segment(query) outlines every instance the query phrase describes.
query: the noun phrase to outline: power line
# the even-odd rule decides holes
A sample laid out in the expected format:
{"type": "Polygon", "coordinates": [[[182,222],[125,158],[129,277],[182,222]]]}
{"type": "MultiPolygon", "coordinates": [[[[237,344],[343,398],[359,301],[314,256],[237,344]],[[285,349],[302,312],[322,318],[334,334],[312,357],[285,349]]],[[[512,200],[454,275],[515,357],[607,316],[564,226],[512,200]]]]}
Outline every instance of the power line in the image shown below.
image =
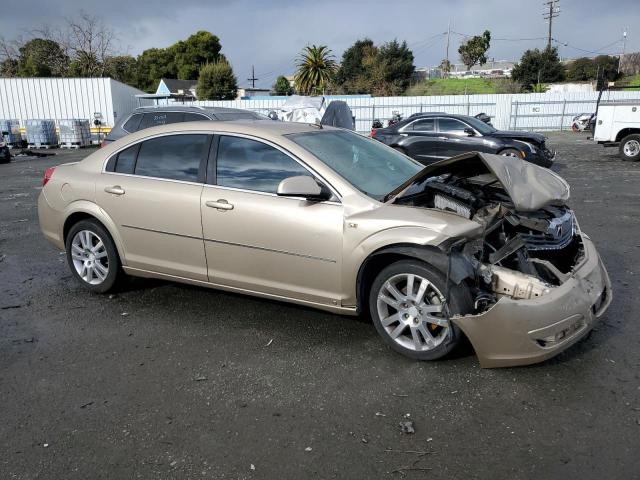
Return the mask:
{"type": "Polygon", "coordinates": [[[568,47],[585,53],[592,54],[600,54],[604,50],[609,48],[621,42],[621,39],[618,39],[613,42],[602,47],[596,50],[589,50],[574,46],[566,42],[563,42],[557,39],[553,38],[552,37],[552,41],[562,46],[568,47]]]}

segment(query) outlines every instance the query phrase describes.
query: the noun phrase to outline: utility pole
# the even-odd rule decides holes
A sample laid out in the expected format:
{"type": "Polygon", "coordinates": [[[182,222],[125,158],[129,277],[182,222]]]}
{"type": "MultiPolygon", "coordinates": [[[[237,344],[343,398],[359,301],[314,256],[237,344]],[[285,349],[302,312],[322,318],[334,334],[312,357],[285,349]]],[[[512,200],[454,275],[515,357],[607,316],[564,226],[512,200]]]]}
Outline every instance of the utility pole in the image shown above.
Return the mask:
{"type": "Polygon", "coordinates": [[[622,52],[619,58],[617,72],[619,75],[621,67],[622,59],[625,53],[626,45],[627,33],[628,27],[625,27],[623,33],[622,52]]]}
{"type": "MultiPolygon", "coordinates": [[[[446,49],[446,64],[448,68],[448,70],[450,70],[449,54],[450,34],[450,20],[449,18],[447,34],[446,49]]],[[[449,71],[446,71],[445,74],[445,78],[449,76],[449,71]]]]}
{"type": "Polygon", "coordinates": [[[256,78],[255,75],[254,65],[252,65],[252,74],[251,78],[248,78],[247,80],[252,82],[252,88],[255,88],[255,81],[259,80],[259,78],[256,78]]]}
{"type": "Polygon", "coordinates": [[[560,9],[558,5],[560,0],[549,0],[543,3],[545,9],[543,12],[543,18],[548,21],[549,25],[548,32],[548,36],[547,49],[550,49],[552,44],[552,28],[553,18],[556,18],[560,14],[560,9]]]}

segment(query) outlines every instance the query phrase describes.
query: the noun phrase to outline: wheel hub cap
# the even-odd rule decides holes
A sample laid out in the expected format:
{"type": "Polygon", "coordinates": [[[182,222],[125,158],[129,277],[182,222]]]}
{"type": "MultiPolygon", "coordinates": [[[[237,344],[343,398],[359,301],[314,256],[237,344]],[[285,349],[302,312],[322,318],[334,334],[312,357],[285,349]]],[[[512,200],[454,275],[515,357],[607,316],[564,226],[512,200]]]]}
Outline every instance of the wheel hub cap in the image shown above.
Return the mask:
{"type": "Polygon", "coordinates": [[[88,230],[84,230],[77,233],[73,238],[71,244],[71,257],[74,268],[82,280],[92,285],[99,285],[105,280],[109,272],[109,260],[105,245],[97,234],[88,230]]]}
{"type": "Polygon", "coordinates": [[[636,140],[631,140],[625,144],[624,149],[625,154],[632,157],[637,156],[640,152],[640,143],[636,140]]]}

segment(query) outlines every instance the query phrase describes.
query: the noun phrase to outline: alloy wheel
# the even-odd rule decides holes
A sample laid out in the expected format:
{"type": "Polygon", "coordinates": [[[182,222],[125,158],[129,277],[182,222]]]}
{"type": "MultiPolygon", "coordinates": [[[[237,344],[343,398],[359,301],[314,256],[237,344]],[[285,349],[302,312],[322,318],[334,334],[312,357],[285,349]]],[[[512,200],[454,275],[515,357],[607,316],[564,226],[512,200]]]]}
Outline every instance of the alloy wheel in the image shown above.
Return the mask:
{"type": "Polygon", "coordinates": [[[639,153],[640,155],[640,143],[639,141],[634,139],[635,140],[630,140],[626,142],[623,148],[625,155],[629,157],[633,157],[638,156],[639,153]]]}
{"type": "Polygon", "coordinates": [[[71,244],[71,257],[76,271],[81,278],[87,283],[93,285],[98,285],[104,282],[109,272],[109,260],[106,248],[102,240],[97,234],[89,230],[81,230],[74,235],[71,244]]]}
{"type": "Polygon", "coordinates": [[[393,341],[405,348],[416,351],[426,351],[434,349],[442,343],[450,333],[449,322],[446,317],[445,304],[445,296],[427,279],[415,274],[399,274],[391,277],[381,286],[377,296],[377,310],[380,321],[386,332],[393,341]]]}

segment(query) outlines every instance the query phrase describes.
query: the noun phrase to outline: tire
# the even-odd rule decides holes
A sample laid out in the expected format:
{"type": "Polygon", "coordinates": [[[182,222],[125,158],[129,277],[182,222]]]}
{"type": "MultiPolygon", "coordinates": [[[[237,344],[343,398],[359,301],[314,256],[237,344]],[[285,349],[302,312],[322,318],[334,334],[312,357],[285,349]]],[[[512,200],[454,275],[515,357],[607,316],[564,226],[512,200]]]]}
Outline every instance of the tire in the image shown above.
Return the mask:
{"type": "Polygon", "coordinates": [[[11,162],[11,156],[9,151],[7,150],[6,154],[1,157],[0,160],[0,164],[7,164],[11,162]]]}
{"type": "MultiPolygon", "coordinates": [[[[447,320],[443,305],[446,286],[445,276],[433,267],[417,260],[401,260],[387,266],[378,274],[372,283],[369,293],[369,307],[372,319],[376,329],[386,343],[394,350],[410,358],[418,360],[434,360],[446,356],[462,341],[463,335],[456,325],[447,320]],[[422,302],[419,297],[424,280],[426,288],[422,294],[422,302]],[[409,275],[413,277],[413,285],[409,287],[409,275]],[[389,289],[389,285],[396,287],[396,293],[389,289]],[[412,295],[406,295],[410,287],[412,295]],[[392,307],[394,301],[399,308],[392,307]]],[[[455,285],[450,283],[449,296],[449,314],[470,313],[473,308],[472,296],[465,284],[455,285]]]]}
{"type": "Polygon", "coordinates": [[[80,221],[71,227],[65,240],[66,256],[69,267],[76,280],[89,290],[98,293],[105,293],[113,290],[121,274],[121,263],[114,243],[110,235],[102,225],[95,220],[89,219],[80,221]]]}
{"type": "Polygon", "coordinates": [[[516,149],[511,148],[507,148],[499,152],[499,155],[506,156],[508,156],[522,158],[520,152],[516,149]]]}
{"type": "Polygon", "coordinates": [[[632,134],[623,138],[619,146],[619,153],[622,159],[628,161],[636,161],[640,160],[640,134],[632,134]]]}

